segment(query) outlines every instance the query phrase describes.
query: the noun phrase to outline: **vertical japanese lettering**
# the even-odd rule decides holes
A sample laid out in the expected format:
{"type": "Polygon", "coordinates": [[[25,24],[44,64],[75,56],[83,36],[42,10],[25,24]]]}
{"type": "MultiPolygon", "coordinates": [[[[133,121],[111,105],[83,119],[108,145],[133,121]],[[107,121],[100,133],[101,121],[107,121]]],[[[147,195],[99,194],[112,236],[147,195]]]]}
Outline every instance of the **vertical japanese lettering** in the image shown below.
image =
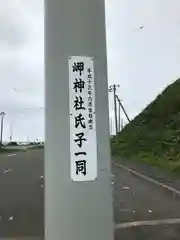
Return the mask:
{"type": "Polygon", "coordinates": [[[79,90],[80,93],[82,93],[82,91],[84,88],[85,83],[80,77],[79,79],[75,78],[74,84],[74,88],[72,89],[75,89],[76,94],[79,90]]]}
{"type": "Polygon", "coordinates": [[[89,57],[71,57],[69,60],[70,80],[69,78],[70,90],[69,98],[70,106],[70,144],[71,166],[71,178],[75,181],[81,181],[92,180],[96,178],[97,172],[97,158],[96,139],[94,118],[95,114],[94,103],[94,78],[93,59],[89,57]]]}
{"type": "Polygon", "coordinates": [[[81,174],[86,175],[86,160],[82,160],[80,161],[76,161],[76,174],[79,175],[79,173],[83,173],[81,174]]]}
{"type": "Polygon", "coordinates": [[[92,105],[93,100],[92,85],[92,70],[93,69],[89,68],[87,70],[87,75],[88,91],[88,114],[89,112],[88,117],[88,122],[89,130],[92,130],[93,128],[93,111],[92,107],[93,103],[92,105]]]}
{"type": "Polygon", "coordinates": [[[74,62],[73,65],[73,72],[79,72],[79,73],[81,77],[83,70],[84,72],[84,62],[74,62]]]}
{"type": "Polygon", "coordinates": [[[79,110],[85,110],[84,103],[84,101],[82,97],[81,96],[77,97],[79,96],[75,96],[74,105],[74,107],[76,111],[79,110]]]}

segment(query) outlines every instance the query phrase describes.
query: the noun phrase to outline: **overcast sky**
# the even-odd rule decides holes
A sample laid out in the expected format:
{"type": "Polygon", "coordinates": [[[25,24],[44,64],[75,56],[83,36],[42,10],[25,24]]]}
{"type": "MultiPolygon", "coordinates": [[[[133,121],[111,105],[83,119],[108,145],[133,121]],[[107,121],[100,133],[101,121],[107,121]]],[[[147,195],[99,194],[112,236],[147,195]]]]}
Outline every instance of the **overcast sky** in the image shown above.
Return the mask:
{"type": "MultiPolygon", "coordinates": [[[[106,0],[106,7],[108,72],[109,85],[115,83],[120,85],[118,92],[131,119],[138,114],[149,102],[151,102],[162,89],[180,76],[180,14],[180,0],[106,0]]],[[[1,84],[0,107],[0,111],[6,111],[4,134],[4,138],[7,139],[12,131],[14,140],[33,140],[37,138],[44,139],[44,112],[42,108],[44,105],[44,77],[43,60],[44,56],[43,49],[43,7],[44,1],[40,0],[0,0],[0,80],[1,84]]],[[[110,115],[113,115],[113,106],[112,97],[110,97],[110,115]]]]}

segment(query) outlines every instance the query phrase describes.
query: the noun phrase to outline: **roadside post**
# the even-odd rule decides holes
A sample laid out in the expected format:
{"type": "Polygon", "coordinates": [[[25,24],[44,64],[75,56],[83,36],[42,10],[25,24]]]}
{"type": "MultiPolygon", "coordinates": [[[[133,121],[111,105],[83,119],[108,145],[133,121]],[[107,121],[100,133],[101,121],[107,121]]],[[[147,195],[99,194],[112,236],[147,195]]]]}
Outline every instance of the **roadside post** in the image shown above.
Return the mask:
{"type": "Polygon", "coordinates": [[[106,57],[105,22],[105,5],[104,0],[45,0],[45,101],[46,109],[45,113],[46,123],[45,162],[45,240],[113,240],[113,221],[110,152],[110,144],[108,112],[107,62],[106,57]]]}

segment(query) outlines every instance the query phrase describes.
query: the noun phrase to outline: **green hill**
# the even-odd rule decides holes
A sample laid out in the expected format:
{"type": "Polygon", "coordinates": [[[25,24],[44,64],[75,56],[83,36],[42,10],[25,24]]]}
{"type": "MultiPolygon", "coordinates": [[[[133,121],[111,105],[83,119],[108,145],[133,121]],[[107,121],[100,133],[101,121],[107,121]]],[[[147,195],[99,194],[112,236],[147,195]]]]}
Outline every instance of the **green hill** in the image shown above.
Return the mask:
{"type": "Polygon", "coordinates": [[[174,83],[170,85],[150,104],[129,124],[113,139],[112,144],[112,154],[121,156],[127,159],[135,159],[142,160],[169,170],[180,172],[180,78],[174,82],[174,83]]]}

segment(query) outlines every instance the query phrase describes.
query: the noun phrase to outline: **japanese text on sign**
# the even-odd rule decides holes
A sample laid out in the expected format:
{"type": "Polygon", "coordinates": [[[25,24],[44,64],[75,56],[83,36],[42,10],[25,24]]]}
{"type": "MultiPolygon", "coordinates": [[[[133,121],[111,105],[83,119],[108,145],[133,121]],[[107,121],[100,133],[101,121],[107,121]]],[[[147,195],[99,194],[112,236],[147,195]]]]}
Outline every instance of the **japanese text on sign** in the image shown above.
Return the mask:
{"type": "Polygon", "coordinates": [[[74,181],[93,181],[97,176],[97,146],[96,133],[95,110],[95,102],[94,79],[94,72],[93,59],[89,57],[69,57],[69,91],[70,123],[70,165],[71,179],[74,181]]]}

